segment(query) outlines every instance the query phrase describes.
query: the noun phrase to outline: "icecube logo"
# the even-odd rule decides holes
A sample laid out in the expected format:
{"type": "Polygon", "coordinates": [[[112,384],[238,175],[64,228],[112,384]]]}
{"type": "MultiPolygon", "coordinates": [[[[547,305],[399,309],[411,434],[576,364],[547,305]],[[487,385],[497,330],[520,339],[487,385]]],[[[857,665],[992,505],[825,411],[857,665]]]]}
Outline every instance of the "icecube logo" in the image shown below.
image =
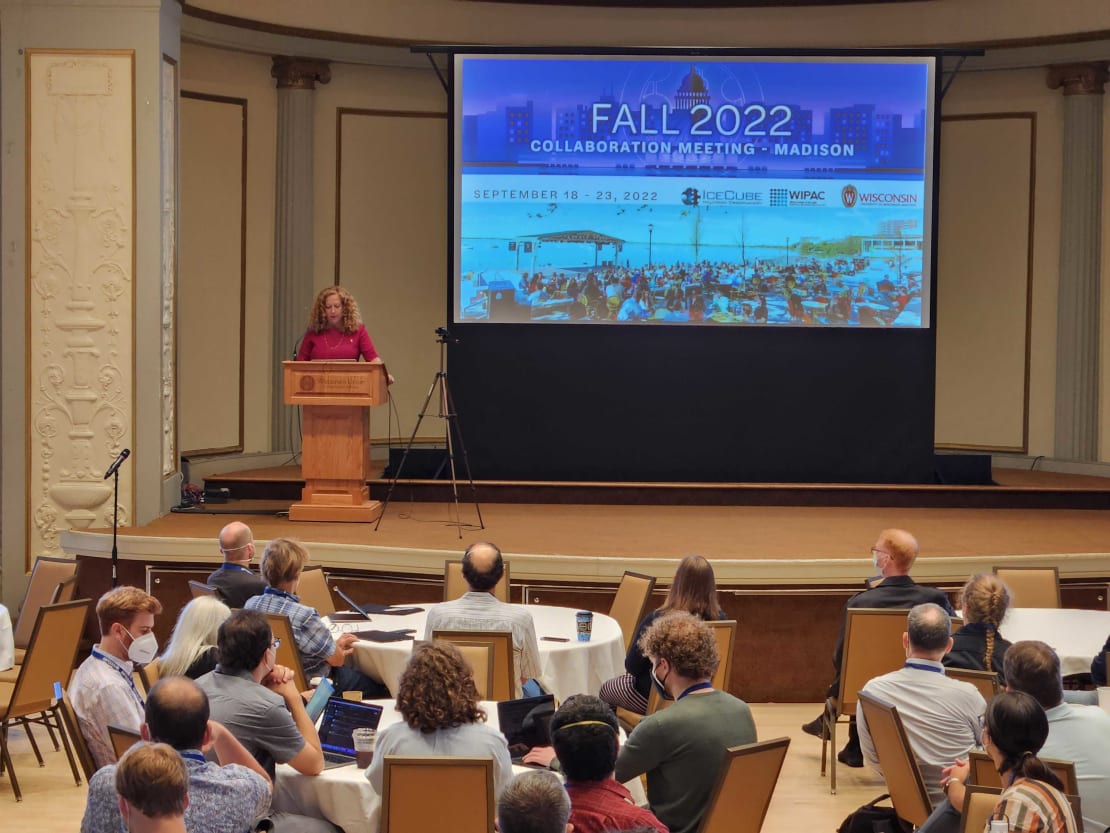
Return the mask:
{"type": "Polygon", "coordinates": [[[855,206],[858,200],[859,195],[858,190],[854,185],[849,184],[842,187],[841,197],[843,205],[847,208],[851,208],[855,206]]]}
{"type": "Polygon", "coordinates": [[[700,196],[697,189],[691,187],[684,190],[682,194],[682,204],[688,206],[697,206],[700,200],[700,196]]]}

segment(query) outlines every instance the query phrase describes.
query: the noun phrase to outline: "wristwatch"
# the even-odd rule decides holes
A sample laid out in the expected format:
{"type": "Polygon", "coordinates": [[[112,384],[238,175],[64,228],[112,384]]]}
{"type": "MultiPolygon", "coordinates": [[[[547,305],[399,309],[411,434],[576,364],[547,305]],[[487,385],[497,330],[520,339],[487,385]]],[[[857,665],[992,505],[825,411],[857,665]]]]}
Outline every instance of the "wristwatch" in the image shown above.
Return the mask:
{"type": "Polygon", "coordinates": [[[952,777],[948,777],[942,786],[942,791],[946,798],[948,796],[949,788],[953,782],[958,783],[963,783],[958,778],[952,777]]]}

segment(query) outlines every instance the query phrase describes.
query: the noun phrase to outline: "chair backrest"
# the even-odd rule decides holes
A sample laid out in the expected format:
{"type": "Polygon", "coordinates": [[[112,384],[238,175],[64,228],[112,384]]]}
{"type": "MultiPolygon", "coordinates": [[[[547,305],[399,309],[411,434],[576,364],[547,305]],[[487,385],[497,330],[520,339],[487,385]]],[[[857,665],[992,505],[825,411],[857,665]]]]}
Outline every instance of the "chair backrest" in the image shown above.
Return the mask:
{"type": "MultiPolygon", "coordinates": [[[[469,591],[469,587],[462,573],[462,560],[446,560],[444,571],[444,601],[451,601],[460,597],[469,591]]],[[[510,564],[509,560],[503,560],[504,571],[502,577],[495,586],[492,594],[499,600],[506,603],[510,603],[510,564]]]]}
{"type": "Polygon", "coordinates": [[[302,569],[296,592],[302,603],[315,609],[320,616],[330,616],[336,612],[336,606],[329,587],[322,566],[315,565],[302,569]]]}
{"type": "Polygon", "coordinates": [[[1012,607],[1029,608],[1061,608],[1059,581],[1058,567],[1026,567],[996,566],[992,569],[996,575],[1009,588],[1012,607]]]}
{"type": "MultiPolygon", "coordinates": [[[[998,788],[1002,787],[1001,777],[989,755],[985,751],[974,749],[968,751],[969,773],[969,782],[979,786],[998,788]]],[[[1078,784],[1074,762],[1048,758],[1041,758],[1042,762],[1060,779],[1064,786],[1064,793],[1074,795],[1078,793],[1078,784]]]]}
{"type": "Polygon", "coordinates": [[[961,833],[981,833],[986,829],[987,821],[998,803],[1001,792],[1001,787],[988,787],[976,784],[967,786],[964,796],[959,829],[961,833]]]}
{"type": "Polygon", "coordinates": [[[59,583],[76,574],[78,569],[78,562],[72,559],[41,556],[36,559],[13,632],[15,648],[27,649],[39,608],[53,602],[59,583]]]}
{"type": "Polygon", "coordinates": [[[627,571],[625,571],[622,577],[608,615],[617,621],[621,628],[626,652],[628,651],[636,629],[645,616],[656,581],[654,577],[627,571]]]}
{"type": "Polygon", "coordinates": [[[66,603],[74,600],[76,594],[78,582],[78,576],[76,572],[58,583],[52,596],[50,604],[66,603]]]}
{"type": "Polygon", "coordinates": [[[901,668],[906,660],[901,637],[906,632],[908,609],[884,609],[850,608],[847,612],[839,689],[837,697],[837,712],[841,715],[855,715],[858,691],[871,679],[901,668]]]}
{"type": "Polygon", "coordinates": [[[995,672],[951,667],[945,667],[945,675],[953,679],[970,683],[979,690],[985,701],[989,702],[1000,689],[998,676],[995,672]]]}
{"type": "Polygon", "coordinates": [[[455,643],[491,645],[493,651],[491,699],[499,701],[514,699],[518,679],[514,665],[512,631],[446,630],[434,630],[432,636],[433,640],[443,640],[455,643]]]}
{"type": "Polygon", "coordinates": [[[450,816],[452,830],[490,833],[494,831],[495,804],[492,757],[474,758],[443,756],[408,757],[388,755],[383,760],[383,792],[380,832],[385,833],[425,833],[442,828],[446,811],[450,816]]]}
{"type": "Polygon", "coordinates": [[[492,697],[494,660],[494,647],[490,642],[470,643],[458,641],[453,643],[458,649],[471,669],[479,696],[481,700],[497,699],[492,697]]]}
{"type": "Polygon", "coordinates": [[[728,748],[698,833],[759,833],[771,801],[790,742],[788,737],[728,748]]]}
{"type": "Polygon", "coordinates": [[[732,664],[737,624],[737,620],[720,620],[707,622],[716,637],[717,645],[720,661],[717,669],[712,678],[714,688],[727,692],[731,676],[732,664]]]}
{"type": "Polygon", "coordinates": [[[859,701],[883,774],[895,811],[900,818],[916,826],[922,825],[932,812],[933,806],[921,775],[919,767],[896,707],[864,692],[858,692],[859,701]]]}
{"type": "Polygon", "coordinates": [[[307,691],[310,687],[309,682],[305,673],[298,648],[295,640],[292,626],[288,617],[282,614],[266,613],[266,617],[270,625],[273,637],[281,640],[277,652],[276,663],[289,667],[294,672],[294,683],[298,691],[307,691]]]}
{"type": "Polygon", "coordinates": [[[110,740],[117,760],[119,760],[127,750],[141,739],[140,733],[130,729],[109,723],[107,728],[110,740]]]}
{"type": "Polygon", "coordinates": [[[148,694],[153,685],[158,682],[161,677],[160,668],[160,659],[156,657],[150,663],[138,667],[137,672],[138,673],[144,689],[148,694]]]}
{"type": "Polygon", "coordinates": [[[63,723],[87,782],[97,770],[96,765],[86,740],[80,729],[78,719],[67,696],[63,696],[59,704],[63,723]]]}
{"type": "Polygon", "coordinates": [[[46,711],[53,707],[55,684],[65,685],[73,668],[91,601],[83,599],[61,604],[43,606],[39,609],[32,635],[15,683],[6,717],[12,718],[46,711]]]}
{"type": "Polygon", "coordinates": [[[189,579],[188,584],[192,598],[197,598],[203,596],[207,596],[223,600],[220,591],[215,586],[189,579]]]}

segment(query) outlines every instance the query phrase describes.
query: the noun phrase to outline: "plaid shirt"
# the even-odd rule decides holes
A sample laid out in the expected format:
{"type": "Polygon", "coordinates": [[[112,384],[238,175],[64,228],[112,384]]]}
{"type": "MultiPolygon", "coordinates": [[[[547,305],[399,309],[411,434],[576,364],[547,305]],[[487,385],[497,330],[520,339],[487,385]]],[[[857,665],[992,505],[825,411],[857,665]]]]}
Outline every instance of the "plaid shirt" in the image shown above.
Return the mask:
{"type": "Polygon", "coordinates": [[[668,828],[649,810],[635,805],[628,789],[611,778],[596,782],[566,782],[566,789],[571,801],[570,821],[576,833],[604,833],[608,831],[641,828],[653,829],[659,833],[668,833],[668,828]]]}
{"type": "Polygon", "coordinates": [[[306,676],[310,679],[318,675],[327,676],[327,659],[336,651],[336,645],[329,629],[315,609],[300,603],[298,596],[267,586],[262,595],[249,598],[243,609],[288,616],[291,624],[306,676]]]}

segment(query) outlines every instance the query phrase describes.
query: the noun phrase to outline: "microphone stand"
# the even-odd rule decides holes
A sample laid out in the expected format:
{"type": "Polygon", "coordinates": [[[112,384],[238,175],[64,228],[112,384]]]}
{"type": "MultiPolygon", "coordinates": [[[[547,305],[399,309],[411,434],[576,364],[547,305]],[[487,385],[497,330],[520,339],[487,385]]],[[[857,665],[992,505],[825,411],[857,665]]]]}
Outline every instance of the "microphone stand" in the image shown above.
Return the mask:
{"type": "Polygon", "coordinates": [[[113,475],[113,497],[114,503],[113,526],[112,548],[111,553],[111,585],[113,589],[118,587],[118,575],[117,571],[118,563],[118,549],[117,545],[118,525],[118,494],[119,466],[116,466],[113,475]]]}

